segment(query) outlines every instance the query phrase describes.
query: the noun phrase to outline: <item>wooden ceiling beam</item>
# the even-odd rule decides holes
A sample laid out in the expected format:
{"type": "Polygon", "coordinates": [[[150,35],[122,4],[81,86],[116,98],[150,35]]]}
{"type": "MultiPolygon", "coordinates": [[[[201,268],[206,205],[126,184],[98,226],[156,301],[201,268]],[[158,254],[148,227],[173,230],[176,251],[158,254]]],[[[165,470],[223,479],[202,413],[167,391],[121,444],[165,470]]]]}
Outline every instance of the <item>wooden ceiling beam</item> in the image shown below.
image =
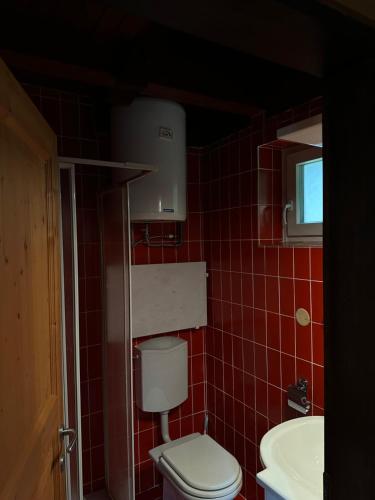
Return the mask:
{"type": "Polygon", "coordinates": [[[56,80],[71,81],[94,87],[106,88],[113,91],[114,96],[118,96],[120,101],[126,102],[137,95],[173,100],[183,105],[246,116],[252,116],[260,112],[260,108],[249,103],[224,99],[216,98],[198,92],[170,87],[156,83],[136,84],[117,78],[109,72],[66,63],[45,58],[6,50],[0,50],[0,56],[12,69],[56,80]]]}
{"type": "Polygon", "coordinates": [[[321,4],[336,10],[345,15],[346,16],[352,17],[363,23],[375,28],[375,3],[371,0],[318,0],[321,4]]]}
{"type": "Polygon", "coordinates": [[[128,11],[145,17],[156,23],[209,41],[276,64],[321,78],[340,66],[345,67],[355,61],[373,57],[375,46],[373,32],[370,28],[375,26],[375,9],[373,0],[302,0],[233,0],[229,2],[225,0],[165,0],[158,2],[151,0],[107,0],[125,7],[128,11]]]}
{"type": "Polygon", "coordinates": [[[9,50],[0,49],[0,57],[13,69],[54,79],[78,82],[91,86],[106,87],[114,87],[116,84],[116,80],[113,75],[105,71],[84,67],[77,65],[49,59],[42,57],[21,53],[9,50]]]}
{"type": "Polygon", "coordinates": [[[221,99],[216,98],[203,94],[186,90],[178,89],[153,83],[149,83],[142,90],[142,95],[150,97],[166,99],[178,102],[183,105],[187,106],[191,106],[204,108],[222,112],[248,116],[253,116],[261,111],[260,108],[248,103],[221,99]]]}
{"type": "Polygon", "coordinates": [[[237,0],[228,1],[224,0],[185,0],[164,0],[160,3],[152,0],[108,0],[115,4],[124,6],[128,11],[170,28],[229,47],[265,60],[319,77],[323,74],[324,59],[323,55],[325,38],[318,21],[312,17],[289,6],[277,0],[253,0],[249,1],[237,0]]]}

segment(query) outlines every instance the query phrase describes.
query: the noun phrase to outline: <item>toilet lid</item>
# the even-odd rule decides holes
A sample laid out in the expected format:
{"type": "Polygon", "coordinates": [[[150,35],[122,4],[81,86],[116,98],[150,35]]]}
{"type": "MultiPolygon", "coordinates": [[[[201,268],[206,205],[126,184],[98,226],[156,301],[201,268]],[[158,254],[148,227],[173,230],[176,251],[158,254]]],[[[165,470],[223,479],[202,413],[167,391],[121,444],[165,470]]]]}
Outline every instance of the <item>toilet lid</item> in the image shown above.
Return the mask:
{"type": "Polygon", "coordinates": [[[233,484],[238,477],[240,471],[240,467],[236,459],[222,447],[207,435],[201,435],[195,439],[167,449],[162,452],[162,456],[172,469],[189,485],[194,488],[201,490],[217,490],[225,488],[233,484]]]}

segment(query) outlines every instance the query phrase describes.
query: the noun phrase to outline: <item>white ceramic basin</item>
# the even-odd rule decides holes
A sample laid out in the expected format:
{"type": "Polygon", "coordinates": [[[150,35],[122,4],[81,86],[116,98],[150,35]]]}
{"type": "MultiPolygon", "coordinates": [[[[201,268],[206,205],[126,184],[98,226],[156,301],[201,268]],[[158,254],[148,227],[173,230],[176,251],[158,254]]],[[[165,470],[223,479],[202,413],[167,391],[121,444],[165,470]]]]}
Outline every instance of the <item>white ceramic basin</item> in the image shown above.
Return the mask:
{"type": "Polygon", "coordinates": [[[257,482],[265,488],[266,500],[323,500],[324,442],[324,417],[316,417],[303,417],[285,422],[271,429],[263,438],[260,445],[261,458],[265,469],[257,474],[257,482]]]}

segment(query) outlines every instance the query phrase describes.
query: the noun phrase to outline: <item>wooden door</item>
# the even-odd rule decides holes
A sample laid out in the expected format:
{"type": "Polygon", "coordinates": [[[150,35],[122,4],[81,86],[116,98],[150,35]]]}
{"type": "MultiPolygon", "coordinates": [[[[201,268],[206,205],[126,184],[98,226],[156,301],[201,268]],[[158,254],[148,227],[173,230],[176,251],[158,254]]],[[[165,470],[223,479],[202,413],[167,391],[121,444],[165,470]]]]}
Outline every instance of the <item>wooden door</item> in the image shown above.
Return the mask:
{"type": "Polygon", "coordinates": [[[61,447],[58,430],[63,421],[62,414],[60,323],[60,279],[58,205],[58,173],[55,136],[30,100],[2,61],[0,59],[0,445],[0,499],[51,500],[65,498],[63,474],[58,463],[61,447]]]}

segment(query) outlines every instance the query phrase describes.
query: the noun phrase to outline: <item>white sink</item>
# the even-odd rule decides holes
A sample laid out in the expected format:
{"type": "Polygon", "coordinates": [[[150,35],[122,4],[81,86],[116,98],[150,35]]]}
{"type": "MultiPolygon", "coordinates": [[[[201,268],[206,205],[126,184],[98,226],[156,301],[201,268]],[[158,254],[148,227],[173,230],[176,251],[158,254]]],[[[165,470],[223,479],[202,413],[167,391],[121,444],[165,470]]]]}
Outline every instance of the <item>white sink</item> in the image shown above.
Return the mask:
{"type": "Polygon", "coordinates": [[[299,418],[285,422],[271,429],[263,438],[260,445],[261,459],[265,469],[257,474],[257,481],[265,490],[266,500],[323,500],[324,442],[324,417],[312,416],[299,418]]]}

